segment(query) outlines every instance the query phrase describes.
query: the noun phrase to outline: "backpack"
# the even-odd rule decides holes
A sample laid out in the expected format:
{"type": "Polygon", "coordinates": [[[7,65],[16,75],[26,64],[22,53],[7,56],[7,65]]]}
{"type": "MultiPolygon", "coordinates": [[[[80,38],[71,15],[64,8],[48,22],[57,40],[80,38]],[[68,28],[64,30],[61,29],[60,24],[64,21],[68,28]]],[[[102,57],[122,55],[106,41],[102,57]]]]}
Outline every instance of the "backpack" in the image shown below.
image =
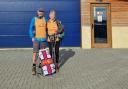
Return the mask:
{"type": "Polygon", "coordinates": [[[48,49],[44,48],[46,49],[40,49],[39,52],[39,56],[41,63],[40,64],[43,75],[45,76],[54,74],[56,71],[56,66],[54,62],[53,63],[53,59],[52,59],[48,49]]]}
{"type": "Polygon", "coordinates": [[[59,29],[58,30],[58,37],[62,40],[64,37],[64,25],[60,22],[62,21],[56,20],[57,25],[59,29]]]}

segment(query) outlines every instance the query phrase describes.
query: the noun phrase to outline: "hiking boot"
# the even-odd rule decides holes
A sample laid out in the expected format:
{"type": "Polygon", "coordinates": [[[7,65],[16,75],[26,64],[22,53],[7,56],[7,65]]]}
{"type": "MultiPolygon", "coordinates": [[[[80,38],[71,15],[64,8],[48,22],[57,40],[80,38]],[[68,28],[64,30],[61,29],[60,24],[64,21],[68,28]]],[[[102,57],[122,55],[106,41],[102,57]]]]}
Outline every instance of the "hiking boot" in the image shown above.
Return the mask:
{"type": "Polygon", "coordinates": [[[36,75],[36,66],[33,66],[32,69],[32,75],[36,75]]]}
{"type": "Polygon", "coordinates": [[[59,67],[57,62],[56,67],[56,72],[59,72],[59,67]]]}

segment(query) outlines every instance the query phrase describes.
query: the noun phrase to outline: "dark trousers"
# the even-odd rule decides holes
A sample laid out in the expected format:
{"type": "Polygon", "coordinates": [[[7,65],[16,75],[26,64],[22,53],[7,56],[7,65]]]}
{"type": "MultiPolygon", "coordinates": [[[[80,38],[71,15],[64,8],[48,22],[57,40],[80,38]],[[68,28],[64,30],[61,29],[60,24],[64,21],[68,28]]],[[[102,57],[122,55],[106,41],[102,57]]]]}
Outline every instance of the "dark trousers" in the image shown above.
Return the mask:
{"type": "Polygon", "coordinates": [[[59,52],[60,42],[58,41],[59,42],[54,43],[56,42],[48,42],[49,46],[49,48],[51,56],[53,56],[52,51],[53,53],[53,46],[55,46],[55,53],[56,59],[54,59],[57,64],[59,61],[59,52]]]}

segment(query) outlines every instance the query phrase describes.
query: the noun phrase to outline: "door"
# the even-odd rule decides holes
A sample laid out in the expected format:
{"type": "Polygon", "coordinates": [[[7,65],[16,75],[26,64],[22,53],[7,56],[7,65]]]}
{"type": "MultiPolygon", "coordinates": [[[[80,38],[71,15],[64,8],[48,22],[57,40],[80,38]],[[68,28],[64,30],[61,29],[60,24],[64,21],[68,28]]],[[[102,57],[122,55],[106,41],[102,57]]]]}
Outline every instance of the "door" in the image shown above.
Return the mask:
{"type": "Polygon", "coordinates": [[[91,10],[90,8],[91,12],[91,42],[92,48],[111,48],[112,44],[111,35],[111,8],[110,10],[111,6],[110,3],[91,3],[91,10]]]}
{"type": "Polygon", "coordinates": [[[80,0],[42,0],[0,0],[0,43],[0,48],[17,48],[32,47],[32,43],[28,33],[29,33],[29,25],[32,18],[33,17],[36,15],[36,10],[39,8],[44,8],[45,12],[45,16],[48,20],[48,14],[50,9],[55,9],[57,13],[57,17],[63,24],[65,28],[65,36],[62,42],[61,43],[62,46],[77,46],[79,47],[81,42],[80,41],[80,0]]]}

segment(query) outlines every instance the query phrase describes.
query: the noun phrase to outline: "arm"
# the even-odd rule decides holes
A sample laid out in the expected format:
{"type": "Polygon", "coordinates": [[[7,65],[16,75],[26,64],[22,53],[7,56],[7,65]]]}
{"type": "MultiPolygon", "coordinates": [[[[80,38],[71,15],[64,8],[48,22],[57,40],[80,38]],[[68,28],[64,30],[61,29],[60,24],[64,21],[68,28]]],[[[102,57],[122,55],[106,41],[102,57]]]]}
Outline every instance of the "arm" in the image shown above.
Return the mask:
{"type": "Polygon", "coordinates": [[[64,37],[64,27],[62,23],[60,22],[62,21],[57,20],[58,30],[58,36],[60,39],[61,41],[64,37]]]}
{"type": "Polygon", "coordinates": [[[29,34],[30,38],[33,38],[34,36],[33,29],[34,31],[35,24],[35,20],[36,19],[32,18],[29,29],[29,34]]]}
{"type": "Polygon", "coordinates": [[[57,25],[59,29],[58,28],[58,33],[62,34],[64,31],[64,27],[61,22],[62,21],[57,20],[57,25]]]}

